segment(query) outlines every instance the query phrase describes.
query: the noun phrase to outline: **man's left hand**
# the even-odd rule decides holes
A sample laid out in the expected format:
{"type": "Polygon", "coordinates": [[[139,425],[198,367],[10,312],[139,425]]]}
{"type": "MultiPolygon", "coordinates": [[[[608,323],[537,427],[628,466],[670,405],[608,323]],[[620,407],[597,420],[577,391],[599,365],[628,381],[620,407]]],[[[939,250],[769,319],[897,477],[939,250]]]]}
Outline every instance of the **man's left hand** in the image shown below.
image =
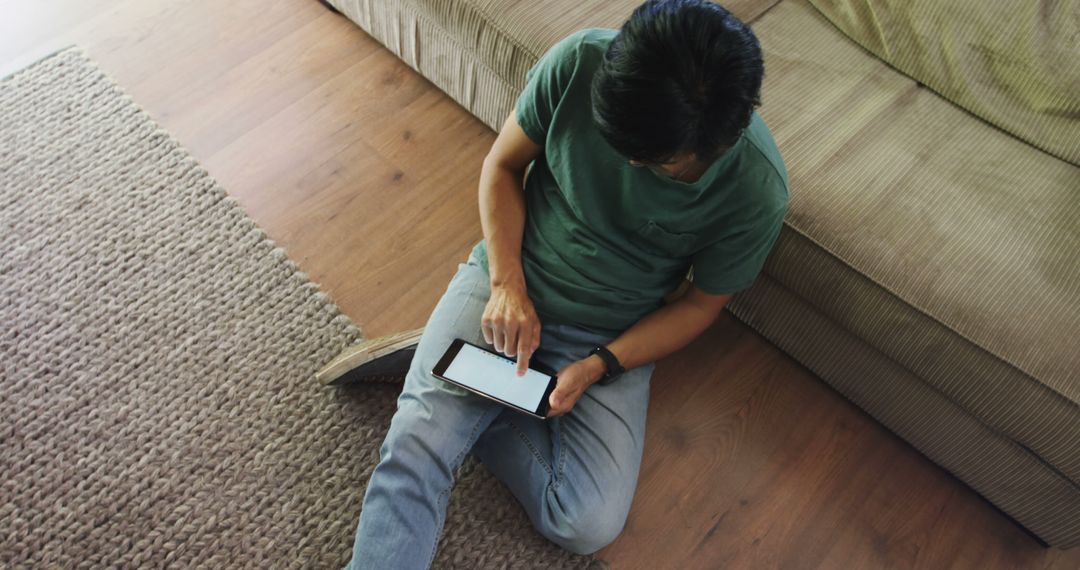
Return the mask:
{"type": "Polygon", "coordinates": [[[549,397],[549,411],[546,417],[553,417],[565,414],[570,411],[587,388],[595,382],[603,375],[605,367],[603,360],[594,354],[588,357],[574,362],[561,369],[557,374],[557,385],[549,397]]]}

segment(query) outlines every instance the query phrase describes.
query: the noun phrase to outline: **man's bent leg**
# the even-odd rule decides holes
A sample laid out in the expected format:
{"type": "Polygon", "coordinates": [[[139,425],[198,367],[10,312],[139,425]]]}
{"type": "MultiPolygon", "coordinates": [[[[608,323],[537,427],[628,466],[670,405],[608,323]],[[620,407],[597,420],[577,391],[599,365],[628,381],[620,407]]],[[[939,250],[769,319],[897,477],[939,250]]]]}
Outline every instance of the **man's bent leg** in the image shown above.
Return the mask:
{"type": "Polygon", "coordinates": [[[380,448],[380,460],[369,480],[357,529],[350,569],[426,569],[432,562],[445,518],[446,507],[453,482],[452,471],[459,466],[477,438],[502,409],[500,405],[467,392],[432,376],[431,370],[454,338],[462,338],[486,347],[480,328],[480,319],[490,294],[489,281],[485,271],[471,262],[462,264],[432,314],[418,344],[387,434],[380,448]]]}
{"type": "MultiPolygon", "coordinates": [[[[567,415],[541,420],[507,409],[496,418],[475,443],[473,451],[495,476],[504,482],[523,506],[537,530],[550,540],[570,551],[581,554],[592,553],[613,541],[622,530],[635,492],[643,448],[650,379],[655,365],[651,363],[627,371],[610,385],[591,385],[567,415]]],[[[556,370],[587,355],[590,349],[611,339],[568,326],[545,326],[541,335],[541,345],[535,357],[556,370]]]]}

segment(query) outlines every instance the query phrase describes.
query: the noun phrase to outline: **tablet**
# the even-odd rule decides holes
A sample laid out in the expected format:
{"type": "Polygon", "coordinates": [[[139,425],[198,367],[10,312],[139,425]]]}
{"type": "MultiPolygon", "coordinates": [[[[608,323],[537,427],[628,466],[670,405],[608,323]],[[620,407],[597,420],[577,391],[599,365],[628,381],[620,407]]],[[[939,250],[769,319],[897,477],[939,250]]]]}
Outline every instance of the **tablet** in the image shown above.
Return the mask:
{"type": "Polygon", "coordinates": [[[555,375],[529,366],[524,376],[518,376],[515,361],[502,355],[458,338],[454,339],[432,371],[434,376],[477,394],[538,418],[545,419],[549,406],[548,399],[557,382],[555,375]]]}

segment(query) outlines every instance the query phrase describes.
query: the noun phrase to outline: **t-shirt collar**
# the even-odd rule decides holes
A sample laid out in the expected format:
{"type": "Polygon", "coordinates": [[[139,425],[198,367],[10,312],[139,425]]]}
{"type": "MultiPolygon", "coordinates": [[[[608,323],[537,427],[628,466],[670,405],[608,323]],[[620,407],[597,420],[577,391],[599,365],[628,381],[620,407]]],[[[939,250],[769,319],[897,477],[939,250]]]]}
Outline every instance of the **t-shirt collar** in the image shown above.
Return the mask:
{"type": "Polygon", "coordinates": [[[670,184],[686,188],[697,189],[701,189],[708,186],[716,177],[719,171],[723,169],[725,165],[731,162],[734,156],[738,154],[743,144],[744,135],[740,136],[736,143],[722,155],[713,161],[703,174],[696,180],[692,182],[686,182],[667,176],[662,175],[655,172],[651,169],[647,169],[654,176],[658,179],[670,184]]]}

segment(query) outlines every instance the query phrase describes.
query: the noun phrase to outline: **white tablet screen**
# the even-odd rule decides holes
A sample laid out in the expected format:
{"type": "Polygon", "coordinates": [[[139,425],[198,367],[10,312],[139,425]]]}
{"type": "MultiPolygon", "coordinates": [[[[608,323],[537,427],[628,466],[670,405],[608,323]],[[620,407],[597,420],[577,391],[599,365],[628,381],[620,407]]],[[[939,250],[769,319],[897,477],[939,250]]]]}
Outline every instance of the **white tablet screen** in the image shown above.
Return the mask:
{"type": "Polygon", "coordinates": [[[445,377],[501,400],[531,411],[536,410],[547,388],[550,376],[528,368],[524,376],[517,376],[515,363],[509,359],[480,349],[469,344],[464,344],[445,372],[445,377]]]}

